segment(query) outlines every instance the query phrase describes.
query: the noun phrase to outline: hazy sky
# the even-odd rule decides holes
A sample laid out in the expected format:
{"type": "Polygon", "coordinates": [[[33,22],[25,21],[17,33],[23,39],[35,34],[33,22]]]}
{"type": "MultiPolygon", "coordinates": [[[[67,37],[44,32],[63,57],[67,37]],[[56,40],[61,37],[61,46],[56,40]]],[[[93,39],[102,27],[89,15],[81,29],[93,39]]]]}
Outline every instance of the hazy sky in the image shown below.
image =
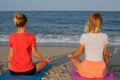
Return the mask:
{"type": "Polygon", "coordinates": [[[14,11],[27,10],[82,10],[86,11],[87,10],[92,11],[90,10],[106,11],[120,11],[120,0],[0,0],[0,11],[11,11],[12,9],[12,11],[16,10],[14,11]]]}

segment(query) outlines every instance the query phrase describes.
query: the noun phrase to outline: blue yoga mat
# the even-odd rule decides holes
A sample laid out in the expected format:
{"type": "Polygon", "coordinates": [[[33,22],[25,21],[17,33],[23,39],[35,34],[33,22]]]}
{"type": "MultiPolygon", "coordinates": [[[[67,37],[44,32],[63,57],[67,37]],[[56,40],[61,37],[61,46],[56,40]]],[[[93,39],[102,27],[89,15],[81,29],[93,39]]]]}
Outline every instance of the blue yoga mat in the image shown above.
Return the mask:
{"type": "Polygon", "coordinates": [[[36,74],[27,76],[19,75],[12,75],[9,70],[0,75],[0,80],[41,80],[41,79],[43,76],[48,70],[52,65],[50,64],[48,64],[43,70],[36,74]]]}

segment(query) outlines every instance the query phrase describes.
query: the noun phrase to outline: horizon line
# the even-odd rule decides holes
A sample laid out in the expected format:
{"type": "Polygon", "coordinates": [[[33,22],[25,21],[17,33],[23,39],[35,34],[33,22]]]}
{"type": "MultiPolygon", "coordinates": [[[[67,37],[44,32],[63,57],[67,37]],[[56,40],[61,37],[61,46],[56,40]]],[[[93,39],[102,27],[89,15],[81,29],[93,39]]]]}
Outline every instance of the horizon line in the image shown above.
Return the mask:
{"type": "Polygon", "coordinates": [[[0,10],[1,11],[102,11],[100,12],[104,11],[108,11],[115,12],[119,12],[119,10],[0,10]]]}

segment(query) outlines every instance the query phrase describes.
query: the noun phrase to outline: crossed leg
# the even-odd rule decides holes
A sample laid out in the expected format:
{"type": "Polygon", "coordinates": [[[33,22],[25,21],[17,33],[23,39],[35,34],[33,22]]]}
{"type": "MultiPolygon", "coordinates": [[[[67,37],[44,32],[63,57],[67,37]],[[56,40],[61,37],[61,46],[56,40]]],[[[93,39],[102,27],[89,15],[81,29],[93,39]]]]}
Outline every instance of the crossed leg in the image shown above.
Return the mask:
{"type": "Polygon", "coordinates": [[[38,61],[40,62],[36,62],[35,64],[36,68],[36,73],[40,72],[41,70],[45,68],[48,64],[48,62],[38,61]]]}
{"type": "Polygon", "coordinates": [[[72,58],[70,59],[73,65],[78,72],[79,69],[79,65],[80,67],[81,61],[80,60],[75,58],[72,58]]]}

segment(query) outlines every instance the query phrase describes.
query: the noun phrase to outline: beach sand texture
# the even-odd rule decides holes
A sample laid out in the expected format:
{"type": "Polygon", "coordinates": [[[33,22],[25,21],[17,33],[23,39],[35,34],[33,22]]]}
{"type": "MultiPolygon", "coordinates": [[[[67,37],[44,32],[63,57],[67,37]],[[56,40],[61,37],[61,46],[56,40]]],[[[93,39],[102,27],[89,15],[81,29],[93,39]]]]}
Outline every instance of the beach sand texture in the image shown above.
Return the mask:
{"type": "MultiPolygon", "coordinates": [[[[68,54],[73,53],[76,51],[77,47],[78,46],[73,47],[65,46],[41,46],[37,47],[38,51],[44,56],[46,57],[50,57],[54,60],[50,63],[53,65],[42,79],[43,80],[71,80],[71,65],[70,61],[67,57],[68,54]]],[[[112,56],[113,54],[111,61],[110,59],[109,67],[109,71],[115,72],[114,73],[119,79],[120,77],[120,48],[118,47],[110,47],[109,50],[111,54],[112,52],[112,56]]],[[[0,46],[0,74],[7,70],[8,70],[7,62],[7,58],[9,50],[10,49],[6,46],[0,46]]],[[[33,57],[33,61],[35,62],[38,61],[38,60],[33,57]]],[[[84,55],[83,54],[80,58],[84,59],[84,55]]]]}

